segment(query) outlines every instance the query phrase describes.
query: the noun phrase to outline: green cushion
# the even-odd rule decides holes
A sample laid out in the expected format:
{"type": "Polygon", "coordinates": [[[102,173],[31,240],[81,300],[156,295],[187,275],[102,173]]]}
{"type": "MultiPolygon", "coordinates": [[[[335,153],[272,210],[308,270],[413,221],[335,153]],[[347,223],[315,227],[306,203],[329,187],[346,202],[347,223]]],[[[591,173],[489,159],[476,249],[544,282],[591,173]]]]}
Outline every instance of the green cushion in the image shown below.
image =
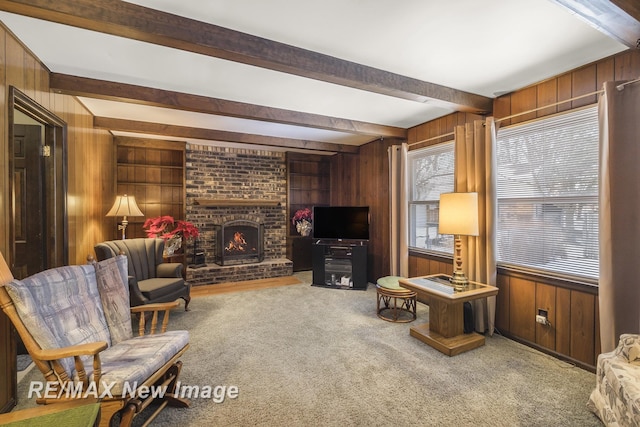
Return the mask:
{"type": "MultiPolygon", "coordinates": [[[[95,425],[95,421],[99,417],[100,407],[100,403],[92,403],[65,410],[52,413],[33,418],[25,419],[20,419],[14,422],[9,423],[8,426],[15,427],[53,426],[56,425],[72,427],[91,427],[95,425]]],[[[19,410],[16,414],[19,414],[19,410]]]]}
{"type": "Polygon", "coordinates": [[[382,277],[377,280],[377,284],[381,287],[388,289],[405,289],[401,287],[399,285],[399,279],[404,279],[404,277],[396,276],[384,276],[386,277],[382,277]]]}

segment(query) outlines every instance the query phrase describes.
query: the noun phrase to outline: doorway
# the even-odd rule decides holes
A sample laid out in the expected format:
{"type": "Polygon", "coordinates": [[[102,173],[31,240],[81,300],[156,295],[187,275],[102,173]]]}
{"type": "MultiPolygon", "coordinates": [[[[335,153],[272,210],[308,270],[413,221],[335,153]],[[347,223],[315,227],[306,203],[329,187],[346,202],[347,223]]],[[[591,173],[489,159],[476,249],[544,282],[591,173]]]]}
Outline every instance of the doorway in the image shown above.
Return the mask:
{"type": "Polygon", "coordinates": [[[9,100],[9,176],[11,212],[9,234],[9,261],[14,277],[20,279],[50,268],[66,265],[68,261],[68,241],[66,204],[67,182],[66,123],[15,88],[11,86],[9,100]]]}
{"type": "MultiPolygon", "coordinates": [[[[67,172],[66,123],[14,87],[9,87],[8,112],[8,179],[9,227],[7,251],[4,255],[14,277],[20,279],[50,268],[68,264],[67,172]]],[[[7,317],[0,312],[0,412],[8,411],[16,404],[17,384],[17,353],[25,354],[26,350],[17,336],[7,317]]]]}

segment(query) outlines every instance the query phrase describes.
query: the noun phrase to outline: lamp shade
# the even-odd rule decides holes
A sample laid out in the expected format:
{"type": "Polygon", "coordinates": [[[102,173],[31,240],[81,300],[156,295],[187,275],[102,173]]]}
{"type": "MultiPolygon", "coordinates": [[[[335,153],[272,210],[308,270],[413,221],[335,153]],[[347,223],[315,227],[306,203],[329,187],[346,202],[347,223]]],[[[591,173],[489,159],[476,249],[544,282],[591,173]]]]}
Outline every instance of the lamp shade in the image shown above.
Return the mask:
{"type": "Polygon", "coordinates": [[[12,281],[14,278],[11,272],[9,267],[6,262],[1,252],[0,253],[0,286],[3,286],[12,281]]]}
{"type": "Polygon", "coordinates": [[[136,204],[135,197],[124,194],[123,196],[116,196],[116,199],[112,207],[106,215],[107,216],[144,216],[136,204]]]}
{"type": "Polygon", "coordinates": [[[478,197],[477,193],[444,193],[440,195],[439,210],[439,234],[463,235],[476,236],[479,234],[478,214],[478,197]]]}

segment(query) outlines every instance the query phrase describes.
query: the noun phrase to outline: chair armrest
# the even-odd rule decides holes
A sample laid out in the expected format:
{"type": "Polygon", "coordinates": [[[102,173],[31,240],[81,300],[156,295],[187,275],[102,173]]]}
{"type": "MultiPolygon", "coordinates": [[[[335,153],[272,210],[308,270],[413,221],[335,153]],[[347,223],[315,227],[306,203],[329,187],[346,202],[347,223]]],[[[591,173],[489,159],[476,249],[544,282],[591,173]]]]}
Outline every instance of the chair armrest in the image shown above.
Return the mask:
{"type": "Polygon", "coordinates": [[[148,304],[141,306],[136,306],[130,308],[131,313],[136,313],[150,311],[156,311],[169,310],[180,305],[178,301],[171,301],[173,302],[155,303],[148,304]]]}
{"type": "Polygon", "coordinates": [[[139,320],[139,327],[138,332],[139,336],[145,335],[146,319],[148,311],[149,312],[153,313],[149,334],[152,335],[156,333],[158,322],[158,314],[162,311],[164,312],[161,326],[160,334],[166,332],[169,319],[169,314],[171,309],[179,306],[179,301],[172,301],[174,302],[156,303],[131,307],[131,314],[142,313],[138,316],[139,320]]]}
{"type": "Polygon", "coordinates": [[[156,272],[158,277],[164,278],[177,277],[182,277],[183,263],[162,263],[157,265],[157,269],[156,272]]]}
{"type": "Polygon", "coordinates": [[[70,357],[78,356],[95,355],[109,347],[107,343],[103,341],[99,341],[97,342],[88,343],[54,349],[35,349],[32,351],[33,357],[42,360],[50,361],[70,357]]]}
{"type": "Polygon", "coordinates": [[[33,349],[30,353],[35,360],[50,361],[51,365],[57,376],[63,383],[72,380],[58,360],[69,357],[74,357],[75,370],[80,381],[86,385],[88,382],[85,368],[81,356],[93,356],[93,380],[97,385],[101,377],[101,362],[99,353],[108,348],[108,343],[103,341],[94,342],[65,347],[54,349],[33,349]]]}
{"type": "Polygon", "coordinates": [[[622,357],[629,363],[636,364],[640,365],[640,335],[634,334],[621,334],[618,345],[615,351],[615,354],[622,357]]]}
{"type": "Polygon", "coordinates": [[[128,283],[130,298],[130,305],[135,306],[142,305],[140,304],[145,304],[148,300],[142,293],[138,285],[137,279],[133,276],[128,276],[128,283]]]}

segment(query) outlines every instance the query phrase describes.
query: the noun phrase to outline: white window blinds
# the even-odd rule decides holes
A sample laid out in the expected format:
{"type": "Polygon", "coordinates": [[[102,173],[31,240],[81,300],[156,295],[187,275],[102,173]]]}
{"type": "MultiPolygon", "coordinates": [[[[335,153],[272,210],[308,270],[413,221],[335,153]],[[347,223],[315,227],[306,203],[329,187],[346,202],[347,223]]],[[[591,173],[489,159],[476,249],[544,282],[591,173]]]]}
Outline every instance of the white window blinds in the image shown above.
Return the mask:
{"type": "Polygon", "coordinates": [[[595,106],[527,123],[498,130],[497,153],[498,177],[497,183],[498,211],[497,235],[498,261],[503,264],[550,272],[565,276],[574,276],[598,279],[598,125],[597,108],[595,106]]]}
{"type": "Polygon", "coordinates": [[[409,246],[430,251],[453,253],[453,235],[438,235],[438,211],[440,194],[454,191],[454,142],[448,142],[416,150],[410,151],[408,156],[409,162],[410,186],[411,190],[409,204],[410,237],[409,246]]]}

